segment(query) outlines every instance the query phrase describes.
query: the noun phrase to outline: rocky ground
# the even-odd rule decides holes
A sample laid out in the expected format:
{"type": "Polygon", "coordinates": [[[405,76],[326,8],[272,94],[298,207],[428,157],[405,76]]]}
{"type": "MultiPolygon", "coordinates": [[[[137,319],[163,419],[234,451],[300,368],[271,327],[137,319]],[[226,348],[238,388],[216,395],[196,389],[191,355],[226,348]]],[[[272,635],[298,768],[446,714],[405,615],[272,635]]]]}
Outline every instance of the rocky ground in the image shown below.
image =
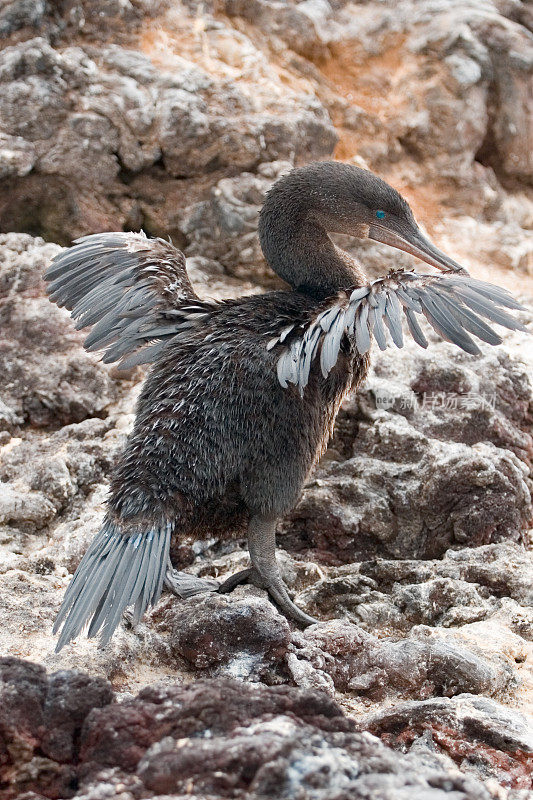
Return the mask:
{"type": "MultiPolygon", "coordinates": [[[[506,286],[527,299],[533,297],[533,212],[530,86],[533,69],[532,7],[517,0],[334,2],[93,0],[80,3],[10,0],[0,5],[0,330],[0,705],[0,798],[172,798],[279,797],[324,800],[347,798],[524,800],[533,796],[533,560],[531,556],[532,348],[523,334],[506,335],[505,344],[474,359],[445,343],[375,354],[374,367],[361,393],[344,405],[332,443],[296,508],[279,531],[280,561],[297,603],[323,621],[302,632],[287,624],[261,591],[244,586],[229,596],[203,596],[183,603],[166,595],[135,631],[127,621],[104,652],[85,639],[55,655],[51,626],[70,576],[102,518],[108,477],[132,423],[142,370],[120,373],[85,353],[66,313],[47,303],[41,276],[58,248],[87,231],[139,228],[167,236],[185,250],[196,289],[203,296],[221,297],[262,290],[276,284],[258,252],[256,215],[266,188],[294,163],[333,156],[370,167],[402,190],[436,242],[478,275],[506,286]]],[[[190,571],[222,578],[246,564],[243,541],[184,542],[179,556],[190,571]]],[[[409,260],[378,245],[362,246],[340,237],[372,274],[409,260]]]]}

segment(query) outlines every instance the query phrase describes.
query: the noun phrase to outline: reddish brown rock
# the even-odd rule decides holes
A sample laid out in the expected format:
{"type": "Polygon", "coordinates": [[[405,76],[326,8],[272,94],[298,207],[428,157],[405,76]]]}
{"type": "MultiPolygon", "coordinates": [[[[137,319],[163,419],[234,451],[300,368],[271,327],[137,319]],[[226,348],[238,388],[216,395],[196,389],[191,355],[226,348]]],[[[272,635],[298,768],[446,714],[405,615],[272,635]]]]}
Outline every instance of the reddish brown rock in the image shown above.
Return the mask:
{"type": "Polygon", "coordinates": [[[507,787],[525,791],[533,789],[533,735],[527,719],[517,711],[503,707],[495,701],[470,695],[462,695],[453,699],[438,698],[417,703],[402,703],[393,708],[367,716],[360,723],[362,729],[369,730],[391,746],[403,752],[412,750],[445,753],[463,770],[477,772],[482,771],[507,787]]]}
{"type": "Polygon", "coordinates": [[[19,798],[23,792],[35,791],[52,800],[73,796],[76,783],[75,763],[82,724],[89,711],[110,703],[113,696],[110,686],[100,679],[73,672],[56,673],[48,678],[43,667],[12,658],[1,658],[0,663],[0,797],[4,800],[19,798]]]}
{"type": "Polygon", "coordinates": [[[473,798],[488,799],[489,795],[479,782],[449,772],[446,761],[435,758],[430,765],[392,754],[369,735],[351,733],[351,725],[334,702],[319,692],[305,692],[287,687],[254,686],[227,679],[213,681],[199,681],[186,687],[156,687],[144,690],[136,699],[95,712],[88,719],[82,742],[79,797],[87,796],[100,777],[120,791],[133,782],[123,777],[134,770],[139,780],[134,796],[183,795],[244,798],[249,796],[299,798],[321,800],[328,798],[366,798],[371,787],[373,796],[380,800],[396,797],[409,786],[413,798],[432,790],[436,800],[450,792],[462,800],[473,798]],[[118,773],[109,768],[118,764],[118,773]]]}
{"type": "Polygon", "coordinates": [[[275,714],[288,714],[322,730],[350,730],[354,725],[343,716],[338,706],[328,696],[285,687],[274,687],[268,690],[260,685],[247,684],[228,678],[221,678],[214,680],[201,680],[187,686],[158,686],[145,688],[136,699],[93,712],[87,720],[82,739],[80,757],[85,770],[117,765],[123,770],[132,770],[150,746],[168,737],[178,740],[188,737],[215,736],[233,730],[253,719],[275,714]]]}
{"type": "Polygon", "coordinates": [[[73,760],[77,751],[78,740],[84,720],[92,709],[104,707],[113,701],[113,693],[109,684],[101,679],[91,677],[85,674],[62,671],[54,673],[50,676],[47,694],[43,709],[43,719],[46,730],[41,740],[41,750],[50,758],[60,762],[69,762],[73,760]]]}
{"type": "Polygon", "coordinates": [[[11,762],[13,755],[28,760],[40,740],[39,731],[43,722],[42,711],[47,691],[47,683],[46,670],[42,666],[28,663],[12,658],[5,658],[0,661],[1,696],[0,761],[4,769],[11,762]]]}

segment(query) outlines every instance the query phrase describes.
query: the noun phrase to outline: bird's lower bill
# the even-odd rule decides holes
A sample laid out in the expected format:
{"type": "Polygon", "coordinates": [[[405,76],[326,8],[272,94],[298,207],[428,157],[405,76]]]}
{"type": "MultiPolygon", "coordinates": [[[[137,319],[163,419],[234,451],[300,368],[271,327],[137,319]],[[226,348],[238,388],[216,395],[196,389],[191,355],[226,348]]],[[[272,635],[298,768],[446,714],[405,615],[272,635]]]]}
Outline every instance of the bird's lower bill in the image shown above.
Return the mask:
{"type": "Polygon", "coordinates": [[[420,232],[398,233],[380,225],[372,224],[369,231],[369,238],[409,253],[429,264],[443,271],[450,271],[458,273],[468,274],[467,270],[441,251],[420,232]]]}

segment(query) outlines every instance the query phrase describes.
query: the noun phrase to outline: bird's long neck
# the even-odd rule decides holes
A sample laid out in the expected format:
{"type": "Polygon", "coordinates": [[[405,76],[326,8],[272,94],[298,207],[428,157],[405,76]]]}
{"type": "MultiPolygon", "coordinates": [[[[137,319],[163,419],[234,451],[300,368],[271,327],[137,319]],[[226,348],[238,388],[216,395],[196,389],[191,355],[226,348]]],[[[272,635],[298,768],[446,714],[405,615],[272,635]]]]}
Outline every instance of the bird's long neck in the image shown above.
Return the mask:
{"type": "Polygon", "coordinates": [[[260,216],[259,233],[262,250],[267,261],[273,270],[296,290],[302,291],[319,299],[334,295],[340,290],[363,284],[366,280],[365,275],[355,260],[333,243],[305,197],[296,196],[291,192],[276,192],[276,186],[268,195],[260,216]]]}

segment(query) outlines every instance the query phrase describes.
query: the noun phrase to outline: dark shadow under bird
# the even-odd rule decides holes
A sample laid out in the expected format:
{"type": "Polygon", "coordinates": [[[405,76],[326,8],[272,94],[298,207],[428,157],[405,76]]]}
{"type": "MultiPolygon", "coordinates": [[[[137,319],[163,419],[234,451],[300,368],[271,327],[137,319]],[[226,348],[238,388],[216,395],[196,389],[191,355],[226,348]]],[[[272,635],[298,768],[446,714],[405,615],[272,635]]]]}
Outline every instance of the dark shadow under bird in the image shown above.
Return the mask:
{"type": "Polygon", "coordinates": [[[134,428],[112,477],[107,514],[68,587],[54,630],[61,629],[57,650],[78,635],[88,622],[88,636],[100,633],[103,646],[108,642],[127,607],[134,606],[134,619],[138,621],[149,605],[156,603],[164,585],[183,598],[205,591],[229,591],[243,581],[266,589],[283,613],[304,626],[315,621],[292,603],[274,557],[276,522],[295,506],[307,477],[327,445],[342,399],[362,382],[368,370],[372,335],[380,348],[403,344],[402,318],[416,341],[425,348],[428,343],[418,321],[421,314],[440,335],[475,356],[480,351],[472,336],[494,345],[502,341],[486,319],[511,329],[525,329],[507,310],[522,308],[505,290],[474,279],[422,234],[406,201],[391,186],[367,171],[337,162],[319,162],[294,170],[274,184],[260,214],[259,232],[262,249],[271,268],[290,285],[290,290],[218,302],[199,301],[188,279],[183,254],[162,239],[148,239],[141,233],[106,233],[87,236],[55,258],[47,274],[50,299],[70,310],[78,328],[93,327],[84,344],[88,350],[105,350],[103,361],[120,361],[123,368],[142,363],[153,364],[138,401],[134,428]],[[227,529],[247,527],[251,566],[221,584],[173,569],[170,556],[172,543],[222,520],[227,529]],[[331,242],[328,231],[376,240],[411,253],[446,274],[430,276],[399,270],[369,284],[358,262],[331,242]]]}

